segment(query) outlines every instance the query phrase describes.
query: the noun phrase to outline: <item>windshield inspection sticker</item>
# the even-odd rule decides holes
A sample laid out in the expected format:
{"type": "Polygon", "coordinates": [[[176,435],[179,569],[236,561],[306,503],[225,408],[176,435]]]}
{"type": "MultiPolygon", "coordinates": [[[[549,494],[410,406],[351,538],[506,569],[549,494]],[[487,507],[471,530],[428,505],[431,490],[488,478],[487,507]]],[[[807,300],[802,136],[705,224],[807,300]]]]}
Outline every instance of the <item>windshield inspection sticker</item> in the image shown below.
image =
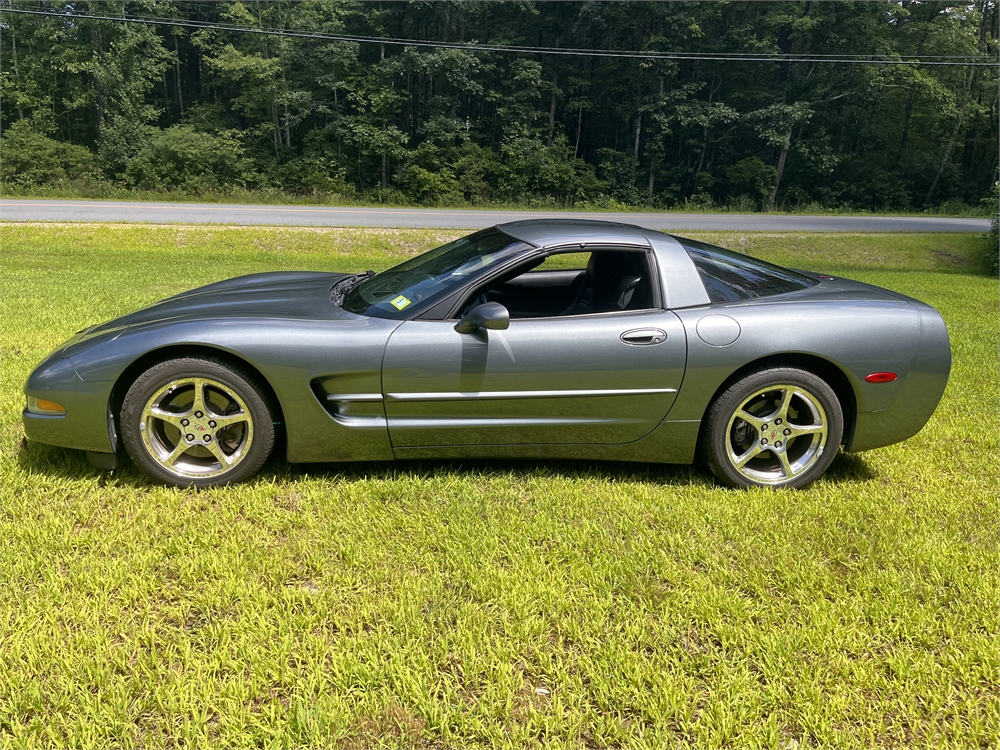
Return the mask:
{"type": "Polygon", "coordinates": [[[406,297],[402,295],[400,295],[390,301],[393,306],[400,310],[411,304],[411,300],[406,297]]]}

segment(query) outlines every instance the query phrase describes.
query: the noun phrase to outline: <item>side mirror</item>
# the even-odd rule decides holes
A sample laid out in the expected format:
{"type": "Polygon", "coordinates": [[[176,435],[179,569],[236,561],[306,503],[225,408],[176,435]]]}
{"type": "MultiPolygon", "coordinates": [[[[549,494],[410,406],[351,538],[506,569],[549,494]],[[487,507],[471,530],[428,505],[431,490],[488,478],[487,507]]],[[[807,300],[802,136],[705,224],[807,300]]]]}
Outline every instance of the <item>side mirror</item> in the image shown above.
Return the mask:
{"type": "Polygon", "coordinates": [[[510,317],[509,312],[502,304],[495,302],[487,302],[474,308],[467,313],[454,328],[460,333],[469,333],[479,328],[495,330],[506,330],[509,326],[510,317]]]}

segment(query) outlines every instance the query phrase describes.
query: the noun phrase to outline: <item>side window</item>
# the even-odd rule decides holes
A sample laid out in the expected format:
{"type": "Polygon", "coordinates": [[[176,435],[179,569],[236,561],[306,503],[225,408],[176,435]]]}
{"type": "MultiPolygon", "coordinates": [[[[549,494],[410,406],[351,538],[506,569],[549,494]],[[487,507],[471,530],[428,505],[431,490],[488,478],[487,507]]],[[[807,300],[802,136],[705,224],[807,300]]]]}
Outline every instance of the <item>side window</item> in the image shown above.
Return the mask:
{"type": "Polygon", "coordinates": [[[564,253],[557,253],[547,256],[542,264],[533,269],[532,272],[543,272],[557,270],[586,270],[591,256],[591,252],[566,252],[564,253]]]}
{"type": "Polygon", "coordinates": [[[644,250],[597,249],[589,252],[574,251],[549,255],[541,262],[531,261],[478,289],[463,308],[463,312],[485,302],[498,302],[507,308],[512,318],[532,318],[566,316],[651,309],[654,303],[653,294],[654,288],[648,255],[644,250]]]}
{"type": "Polygon", "coordinates": [[[802,274],[757,259],[693,240],[677,237],[693,262],[713,303],[719,303],[781,294],[806,288],[819,282],[802,274]]]}

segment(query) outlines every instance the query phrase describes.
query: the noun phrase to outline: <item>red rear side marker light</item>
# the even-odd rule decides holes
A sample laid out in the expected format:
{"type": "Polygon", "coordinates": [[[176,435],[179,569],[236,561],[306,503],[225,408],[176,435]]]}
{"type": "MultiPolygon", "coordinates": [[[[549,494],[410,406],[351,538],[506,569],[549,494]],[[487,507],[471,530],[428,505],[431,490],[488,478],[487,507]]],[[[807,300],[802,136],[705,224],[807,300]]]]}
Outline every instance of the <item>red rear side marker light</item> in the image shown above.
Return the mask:
{"type": "Polygon", "coordinates": [[[865,377],[865,381],[872,383],[886,383],[894,381],[897,379],[897,374],[890,372],[875,372],[865,377]]]}

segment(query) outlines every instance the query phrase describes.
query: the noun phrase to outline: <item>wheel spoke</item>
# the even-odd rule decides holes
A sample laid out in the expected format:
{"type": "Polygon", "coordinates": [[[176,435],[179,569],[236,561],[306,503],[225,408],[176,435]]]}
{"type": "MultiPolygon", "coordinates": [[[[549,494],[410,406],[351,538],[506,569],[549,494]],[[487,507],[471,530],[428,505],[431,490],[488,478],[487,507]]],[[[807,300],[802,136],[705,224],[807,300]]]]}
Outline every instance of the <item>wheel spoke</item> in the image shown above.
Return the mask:
{"type": "Polygon", "coordinates": [[[162,459],[162,463],[168,466],[173,466],[176,462],[191,446],[185,442],[182,437],[178,442],[169,455],[162,459]]]}
{"type": "Polygon", "coordinates": [[[794,389],[790,387],[786,387],[783,391],[781,399],[775,411],[771,416],[771,419],[780,418],[787,423],[788,419],[787,413],[790,405],[791,400],[794,394],[794,389]]]}
{"type": "Polygon", "coordinates": [[[742,408],[737,412],[736,417],[751,425],[759,431],[764,423],[765,424],[767,420],[758,417],[751,414],[745,409],[742,408]]]}
{"type": "Polygon", "coordinates": [[[217,428],[219,430],[237,424],[249,422],[249,417],[245,412],[240,412],[235,414],[223,416],[212,416],[212,420],[216,422],[217,428]]]}
{"type": "Polygon", "coordinates": [[[758,441],[753,446],[744,453],[737,457],[734,464],[737,468],[741,468],[750,460],[761,453],[765,448],[766,446],[761,445],[758,441]]]}
{"type": "Polygon", "coordinates": [[[204,413],[207,410],[205,396],[205,390],[206,384],[204,380],[198,379],[193,380],[194,392],[194,399],[191,408],[191,414],[200,411],[204,413]]]}
{"type": "Polygon", "coordinates": [[[789,424],[788,427],[791,431],[791,437],[796,437],[806,435],[825,434],[827,430],[826,426],[821,424],[805,425],[801,425],[789,424]]]}
{"type": "Polygon", "coordinates": [[[176,427],[183,432],[185,428],[180,421],[188,414],[176,414],[154,406],[148,410],[147,415],[172,425],[176,427]]]}
{"type": "Polygon", "coordinates": [[[219,461],[223,467],[227,467],[232,463],[233,457],[227,456],[222,449],[222,448],[218,441],[213,439],[211,442],[205,444],[205,446],[219,461]]]}
{"type": "Polygon", "coordinates": [[[792,468],[788,459],[787,452],[783,449],[773,449],[772,452],[777,458],[781,466],[782,471],[785,478],[789,479],[793,477],[795,473],[792,468]]]}

